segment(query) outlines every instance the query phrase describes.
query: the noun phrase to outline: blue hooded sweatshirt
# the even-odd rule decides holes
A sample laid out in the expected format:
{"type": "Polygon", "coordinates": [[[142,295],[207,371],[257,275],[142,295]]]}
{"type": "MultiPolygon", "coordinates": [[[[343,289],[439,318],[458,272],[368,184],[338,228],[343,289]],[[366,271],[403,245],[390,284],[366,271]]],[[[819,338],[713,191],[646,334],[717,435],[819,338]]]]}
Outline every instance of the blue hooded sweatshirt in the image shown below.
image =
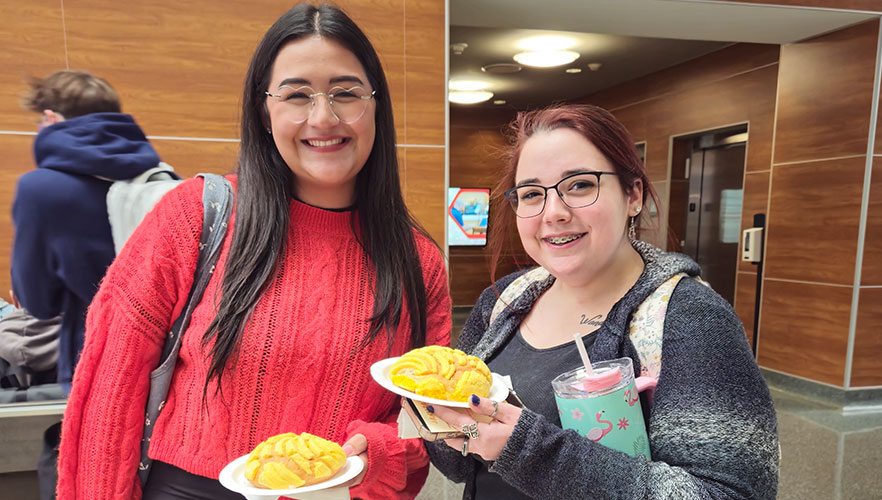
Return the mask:
{"type": "Polygon", "coordinates": [[[58,380],[68,392],[77,358],[83,346],[86,310],[115,254],[107,212],[106,195],[112,180],[130,179],[158,165],[160,158],[130,115],[118,113],[93,113],[66,120],[48,127],[39,133],[34,143],[34,155],[38,168],[23,175],[18,182],[13,209],[15,232],[12,261],[13,290],[22,307],[38,318],[45,319],[62,315],[58,363],[58,380]]]}

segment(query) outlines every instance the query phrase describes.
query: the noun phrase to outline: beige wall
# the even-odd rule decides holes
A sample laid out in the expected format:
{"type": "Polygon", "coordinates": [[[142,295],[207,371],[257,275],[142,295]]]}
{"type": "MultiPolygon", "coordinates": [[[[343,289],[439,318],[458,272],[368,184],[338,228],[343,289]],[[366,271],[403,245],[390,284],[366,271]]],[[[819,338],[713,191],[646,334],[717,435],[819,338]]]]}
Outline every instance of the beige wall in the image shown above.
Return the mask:
{"type": "MultiPolygon", "coordinates": [[[[62,3],[57,0],[0,0],[0,48],[0,163],[0,297],[9,289],[9,251],[12,239],[10,210],[16,178],[34,167],[30,149],[36,124],[18,103],[28,76],[43,76],[60,68],[85,69],[107,79],[121,95],[124,112],[131,113],[149,136],[169,138],[151,140],[163,159],[187,177],[202,171],[223,173],[234,169],[237,151],[239,103],[244,75],[253,50],[268,26],[293,4],[289,1],[218,2],[210,0],[126,2],[124,6],[113,0],[75,0],[62,3]]],[[[420,221],[439,242],[443,241],[445,129],[445,3],[431,0],[341,0],[336,3],[345,9],[365,31],[380,54],[389,82],[397,132],[405,199],[420,221]]]]}

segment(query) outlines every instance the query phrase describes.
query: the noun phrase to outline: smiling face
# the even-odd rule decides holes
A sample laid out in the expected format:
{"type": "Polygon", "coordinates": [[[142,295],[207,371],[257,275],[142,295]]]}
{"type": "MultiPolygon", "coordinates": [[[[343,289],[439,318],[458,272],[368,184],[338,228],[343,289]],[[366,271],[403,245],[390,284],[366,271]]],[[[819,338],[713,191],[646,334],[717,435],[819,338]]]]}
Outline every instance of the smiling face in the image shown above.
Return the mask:
{"type": "MultiPolygon", "coordinates": [[[[372,150],[375,136],[375,116],[376,104],[374,99],[366,100],[364,115],[351,123],[342,122],[331,110],[326,96],[315,96],[315,106],[305,121],[298,123],[290,105],[268,96],[266,103],[273,139],[280,154],[295,176],[294,194],[297,198],[309,204],[326,208],[342,208],[350,206],[355,202],[356,176],[364,166],[372,150]]],[[[290,41],[278,53],[274,63],[268,93],[279,94],[279,88],[308,86],[318,93],[326,93],[334,87],[361,87],[369,94],[372,90],[366,72],[354,54],[332,39],[312,36],[290,41]]]]}
{"type": "MultiPolygon", "coordinates": [[[[524,248],[533,259],[559,279],[575,282],[586,282],[606,269],[612,268],[615,261],[631,249],[626,230],[630,216],[636,215],[642,199],[642,186],[638,180],[629,194],[625,194],[617,175],[600,175],[599,196],[594,204],[580,208],[571,208],[564,204],[555,190],[549,188],[544,209],[540,215],[530,218],[517,218],[517,227],[524,248]]],[[[518,160],[515,184],[536,184],[551,186],[571,174],[584,171],[615,172],[615,168],[595,146],[579,133],[570,128],[560,128],[547,132],[537,132],[525,141],[518,160]]]]}

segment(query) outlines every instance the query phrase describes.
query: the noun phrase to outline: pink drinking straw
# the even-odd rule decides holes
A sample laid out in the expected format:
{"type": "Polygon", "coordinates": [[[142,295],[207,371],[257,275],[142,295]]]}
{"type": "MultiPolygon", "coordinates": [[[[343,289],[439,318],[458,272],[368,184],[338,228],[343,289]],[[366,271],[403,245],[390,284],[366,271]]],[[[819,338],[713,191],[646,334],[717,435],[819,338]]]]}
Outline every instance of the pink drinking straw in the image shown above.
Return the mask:
{"type": "Polygon", "coordinates": [[[591,363],[586,350],[580,334],[578,333],[574,333],[575,343],[588,375],[589,376],[594,376],[595,374],[592,368],[591,363]]]}

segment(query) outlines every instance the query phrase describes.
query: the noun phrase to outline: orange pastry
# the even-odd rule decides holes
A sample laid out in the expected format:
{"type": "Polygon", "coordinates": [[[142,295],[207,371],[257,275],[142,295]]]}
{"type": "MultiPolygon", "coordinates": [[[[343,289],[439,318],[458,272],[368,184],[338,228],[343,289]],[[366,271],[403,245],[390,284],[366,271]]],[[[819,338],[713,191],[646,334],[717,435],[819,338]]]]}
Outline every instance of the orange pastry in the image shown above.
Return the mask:
{"type": "Polygon", "coordinates": [[[341,446],[335,443],[308,433],[297,434],[286,433],[270,437],[255,448],[248,457],[245,468],[245,477],[255,485],[262,488],[275,489],[297,488],[314,484],[330,479],[345,465],[347,458],[341,446]]]}
{"type": "Polygon", "coordinates": [[[441,346],[427,346],[410,351],[399,358],[390,368],[390,378],[393,384],[420,395],[437,399],[459,402],[465,402],[473,394],[483,397],[488,396],[492,382],[490,370],[484,362],[475,356],[468,355],[461,351],[441,346]]]}

